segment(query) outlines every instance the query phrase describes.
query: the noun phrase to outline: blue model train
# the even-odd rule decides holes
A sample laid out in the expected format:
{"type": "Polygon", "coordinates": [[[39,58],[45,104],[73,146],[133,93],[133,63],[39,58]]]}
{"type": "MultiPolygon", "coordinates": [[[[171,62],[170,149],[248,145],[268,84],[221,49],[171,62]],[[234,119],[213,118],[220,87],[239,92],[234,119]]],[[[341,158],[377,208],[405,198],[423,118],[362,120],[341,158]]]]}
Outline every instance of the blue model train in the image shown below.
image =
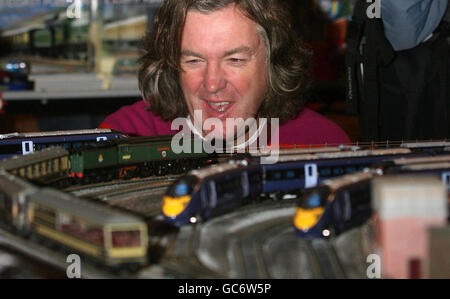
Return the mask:
{"type": "Polygon", "coordinates": [[[166,221],[175,225],[181,225],[198,222],[199,218],[206,219],[218,214],[233,210],[237,206],[247,203],[245,199],[249,195],[253,196],[264,195],[278,198],[284,194],[296,194],[307,188],[311,188],[328,179],[356,173],[373,165],[385,164],[395,159],[402,160],[412,158],[417,159],[425,157],[430,157],[430,153],[419,151],[413,151],[408,148],[395,148],[391,149],[348,151],[328,152],[281,156],[277,164],[265,164],[259,163],[259,157],[254,157],[242,164],[238,163],[217,165],[210,168],[193,171],[182,177],[171,186],[163,199],[162,213],[166,221]]]}
{"type": "Polygon", "coordinates": [[[234,209],[239,206],[251,202],[252,198],[256,198],[261,194],[260,166],[256,164],[248,164],[247,160],[231,161],[196,170],[191,171],[186,175],[177,180],[168,190],[163,199],[162,211],[166,221],[178,226],[193,223],[213,217],[234,209]]]}
{"type": "Polygon", "coordinates": [[[0,135],[0,160],[8,158],[17,155],[26,155],[43,149],[52,146],[61,146],[66,149],[80,148],[86,145],[102,141],[127,138],[124,134],[107,129],[93,129],[91,130],[59,131],[31,133],[16,133],[0,135]]]}
{"type": "Polygon", "coordinates": [[[450,193],[450,155],[442,155],[440,156],[432,157],[401,159],[396,159],[382,165],[378,165],[363,172],[323,181],[319,186],[309,189],[299,196],[296,213],[293,222],[297,236],[304,238],[310,238],[327,237],[338,234],[360,225],[369,219],[372,214],[371,205],[371,186],[372,178],[378,175],[387,174],[410,176],[426,175],[439,177],[447,187],[448,192],[450,193]]]}
{"type": "Polygon", "coordinates": [[[337,178],[323,181],[319,186],[307,190],[299,199],[294,220],[294,225],[297,236],[304,238],[309,238],[328,237],[362,224],[371,216],[370,196],[371,180],[374,176],[381,174],[374,171],[364,171],[358,173],[347,175],[337,178]]]}
{"type": "Polygon", "coordinates": [[[279,158],[279,162],[275,164],[261,164],[263,187],[262,193],[272,195],[288,193],[299,189],[303,189],[315,186],[322,181],[329,178],[350,174],[360,171],[369,166],[375,164],[401,157],[410,157],[423,156],[426,154],[414,153],[408,148],[391,149],[367,150],[321,153],[301,155],[286,155],[279,158]]]}

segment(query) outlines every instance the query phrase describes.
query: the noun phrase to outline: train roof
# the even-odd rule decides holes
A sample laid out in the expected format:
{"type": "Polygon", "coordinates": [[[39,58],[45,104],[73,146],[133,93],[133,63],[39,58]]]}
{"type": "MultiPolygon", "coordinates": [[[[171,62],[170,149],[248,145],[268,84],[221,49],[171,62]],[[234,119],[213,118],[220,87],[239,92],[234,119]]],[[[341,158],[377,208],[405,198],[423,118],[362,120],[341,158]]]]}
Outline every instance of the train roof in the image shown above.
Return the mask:
{"type": "Polygon", "coordinates": [[[359,172],[352,174],[345,175],[337,178],[324,180],[321,184],[328,186],[334,192],[344,187],[345,187],[359,183],[364,181],[369,180],[375,176],[377,172],[373,171],[362,171],[364,172],[359,172]]]}
{"type": "Polygon", "coordinates": [[[450,172],[450,161],[448,161],[444,163],[440,162],[441,163],[430,163],[420,164],[404,165],[400,168],[403,170],[410,171],[424,171],[429,170],[448,169],[450,172]]]}
{"type": "Polygon", "coordinates": [[[121,134],[123,133],[116,132],[110,129],[88,129],[86,130],[77,130],[55,131],[38,132],[26,133],[12,133],[0,135],[0,139],[21,138],[47,137],[54,136],[69,136],[76,135],[105,134],[116,133],[121,134]]]}
{"type": "Polygon", "coordinates": [[[48,148],[23,156],[14,156],[10,158],[0,161],[0,167],[8,171],[15,168],[24,166],[25,165],[29,165],[50,159],[61,157],[69,155],[69,152],[62,147],[58,146],[56,147],[52,147],[48,148]]]}
{"type": "Polygon", "coordinates": [[[13,196],[22,192],[27,192],[25,193],[37,191],[37,188],[35,187],[30,183],[1,169],[0,170],[0,191],[6,192],[8,195],[13,196]]]}
{"type": "Polygon", "coordinates": [[[447,140],[443,141],[439,141],[421,142],[409,142],[403,143],[399,146],[401,147],[406,148],[413,148],[411,149],[420,148],[440,147],[450,147],[450,141],[445,141],[447,140]]]}
{"type": "Polygon", "coordinates": [[[91,144],[84,147],[84,149],[98,149],[110,147],[119,145],[128,144],[138,144],[143,143],[141,144],[150,143],[164,143],[170,146],[171,146],[171,140],[172,140],[174,136],[172,135],[163,135],[159,136],[152,136],[148,137],[148,136],[131,137],[120,139],[109,140],[99,143],[91,144]]]}
{"type": "Polygon", "coordinates": [[[410,149],[404,148],[396,148],[394,149],[388,149],[366,150],[351,151],[345,152],[340,152],[320,153],[310,154],[292,155],[280,156],[278,160],[280,162],[288,162],[306,160],[334,159],[343,158],[350,158],[363,157],[378,156],[389,155],[404,154],[408,154],[412,153],[410,149]]]}
{"type": "Polygon", "coordinates": [[[397,165],[417,164],[424,163],[428,163],[443,162],[450,161],[450,155],[440,155],[436,156],[424,157],[406,158],[394,159],[393,162],[397,165]]]}
{"type": "Polygon", "coordinates": [[[313,147],[309,148],[304,148],[282,149],[273,149],[265,151],[258,150],[255,154],[252,154],[252,156],[261,157],[259,156],[280,155],[278,156],[285,155],[290,155],[311,154],[317,153],[332,152],[337,152],[342,151],[342,148],[338,147],[320,147],[316,148],[313,147]]]}
{"type": "Polygon", "coordinates": [[[29,199],[36,202],[56,209],[63,212],[80,217],[90,222],[104,225],[113,224],[135,224],[143,221],[141,219],[133,215],[117,210],[102,203],[97,203],[90,200],[78,198],[72,195],[54,189],[44,188],[37,192],[31,195],[29,199]]]}
{"type": "Polygon", "coordinates": [[[229,161],[227,162],[211,165],[207,167],[202,168],[189,171],[188,175],[192,175],[202,180],[208,177],[228,171],[241,168],[247,166],[246,162],[240,161],[229,161]]]}

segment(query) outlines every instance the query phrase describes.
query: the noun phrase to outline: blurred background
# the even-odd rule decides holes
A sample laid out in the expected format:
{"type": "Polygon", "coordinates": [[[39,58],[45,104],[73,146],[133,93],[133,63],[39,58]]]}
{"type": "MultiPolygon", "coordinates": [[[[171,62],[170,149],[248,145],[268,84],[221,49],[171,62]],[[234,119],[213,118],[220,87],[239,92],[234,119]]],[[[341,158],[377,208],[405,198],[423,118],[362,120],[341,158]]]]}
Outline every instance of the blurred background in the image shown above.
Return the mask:
{"type": "MultiPolygon", "coordinates": [[[[0,0],[0,133],[82,129],[96,128],[107,115],[126,105],[141,99],[137,79],[142,36],[150,29],[162,0],[0,0]]],[[[345,89],[343,72],[346,47],[345,40],[346,26],[352,11],[352,0],[278,0],[292,12],[294,28],[313,53],[313,68],[311,73],[314,83],[309,96],[309,107],[323,114],[337,123],[345,130],[354,142],[360,137],[357,117],[345,113],[345,89]]]]}

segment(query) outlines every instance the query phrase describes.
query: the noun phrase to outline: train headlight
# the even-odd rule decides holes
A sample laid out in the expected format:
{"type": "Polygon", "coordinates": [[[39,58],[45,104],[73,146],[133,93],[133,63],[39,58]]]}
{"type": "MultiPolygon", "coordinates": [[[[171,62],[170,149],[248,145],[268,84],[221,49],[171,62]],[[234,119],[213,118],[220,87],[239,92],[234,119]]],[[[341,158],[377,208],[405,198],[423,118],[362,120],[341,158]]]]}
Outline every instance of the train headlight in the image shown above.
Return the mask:
{"type": "Polygon", "coordinates": [[[195,217],[191,217],[190,219],[190,223],[193,224],[197,223],[198,219],[195,217]]]}
{"type": "Polygon", "coordinates": [[[322,235],[325,237],[329,237],[331,233],[329,230],[326,229],[322,231],[322,235]]]}

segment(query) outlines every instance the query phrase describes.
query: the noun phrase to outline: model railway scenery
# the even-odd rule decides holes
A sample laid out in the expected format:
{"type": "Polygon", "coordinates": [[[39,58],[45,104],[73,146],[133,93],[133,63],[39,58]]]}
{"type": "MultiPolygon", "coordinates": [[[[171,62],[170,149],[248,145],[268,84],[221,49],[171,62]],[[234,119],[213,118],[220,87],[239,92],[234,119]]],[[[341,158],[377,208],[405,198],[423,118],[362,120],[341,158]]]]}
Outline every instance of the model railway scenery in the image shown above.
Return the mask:
{"type": "MultiPolygon", "coordinates": [[[[318,276],[319,270],[305,264],[279,272],[282,264],[275,249],[287,242],[288,257],[297,265],[305,253],[304,245],[314,251],[317,244],[326,244],[327,250],[315,253],[330,259],[328,251],[336,247],[336,242],[350,235],[349,243],[368,237],[362,233],[397,220],[415,223],[424,236],[428,233],[426,223],[434,223],[443,229],[448,225],[450,185],[450,144],[446,141],[389,144],[324,147],[296,147],[277,151],[279,158],[276,164],[263,164],[259,154],[233,155],[173,153],[170,137],[129,137],[107,131],[95,132],[47,132],[39,136],[35,134],[3,136],[4,152],[13,156],[0,161],[0,217],[2,237],[14,236],[18,248],[33,246],[54,252],[56,257],[75,251],[89,267],[85,277],[138,277],[153,267],[163,267],[163,277],[187,277],[272,278],[318,276]],[[266,268],[274,271],[264,275],[258,269],[246,268],[246,272],[239,272],[231,262],[218,259],[219,255],[238,250],[226,241],[234,226],[239,230],[245,244],[247,236],[246,229],[250,229],[253,242],[259,246],[270,243],[274,249],[264,251],[264,256],[253,255],[249,260],[262,259],[266,268]],[[34,151],[25,154],[10,145],[13,141],[17,146],[32,141],[34,151]],[[429,193],[421,193],[407,186],[412,182],[418,185],[428,182],[429,193]],[[183,241],[190,235],[201,237],[200,243],[192,244],[183,241]],[[223,248],[212,247],[207,238],[223,244],[223,248]],[[392,203],[405,200],[406,211],[392,203]],[[195,258],[197,266],[190,268],[184,264],[195,258]],[[425,205],[423,210],[413,211],[415,205],[425,205]],[[216,265],[228,264],[228,271],[216,265]],[[382,193],[392,185],[392,193],[382,193]],[[410,196],[412,203],[407,205],[410,196]]],[[[391,250],[395,244],[379,242],[393,232],[385,231],[380,235],[371,235],[370,244],[379,250],[391,250]]],[[[394,277],[409,267],[403,269],[392,268],[386,275],[394,277]]],[[[422,253],[421,260],[431,262],[434,257],[422,253]]],[[[242,247],[240,254],[250,254],[253,249],[242,247]]],[[[411,252],[397,257],[407,261],[411,252]]],[[[412,239],[407,243],[414,248],[416,240],[412,239]]],[[[319,268],[326,265],[319,261],[319,268]]],[[[41,258],[38,250],[36,258],[41,258]]]]}

